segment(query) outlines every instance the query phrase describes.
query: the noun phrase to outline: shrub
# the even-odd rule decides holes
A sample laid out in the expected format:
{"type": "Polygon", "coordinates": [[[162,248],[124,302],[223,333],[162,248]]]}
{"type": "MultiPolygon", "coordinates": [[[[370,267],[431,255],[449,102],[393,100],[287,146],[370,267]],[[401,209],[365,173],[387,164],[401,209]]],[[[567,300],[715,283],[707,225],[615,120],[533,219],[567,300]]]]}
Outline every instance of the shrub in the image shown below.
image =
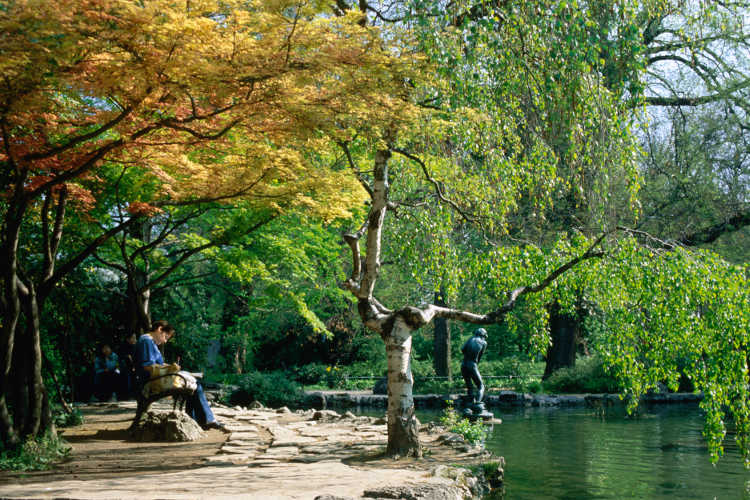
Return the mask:
{"type": "Polygon", "coordinates": [[[61,409],[55,408],[54,419],[56,426],[61,428],[75,426],[80,425],[84,422],[84,418],[80,411],[75,407],[71,412],[67,412],[61,409]]]}
{"type": "Polygon", "coordinates": [[[543,384],[544,388],[549,392],[568,393],[617,393],[621,391],[618,381],[606,372],[602,359],[595,355],[579,359],[574,367],[561,368],[552,374],[543,384]]]}
{"type": "Polygon", "coordinates": [[[535,394],[539,393],[543,391],[543,386],[541,382],[539,381],[533,381],[527,384],[526,384],[524,392],[527,392],[535,394]]]}
{"type": "Polygon", "coordinates": [[[468,442],[474,445],[478,445],[483,444],[489,433],[489,429],[479,419],[472,423],[469,419],[461,417],[454,409],[450,401],[447,401],[447,405],[440,419],[441,423],[450,431],[460,435],[468,442]]]}
{"type": "Polygon", "coordinates": [[[325,380],[326,376],[326,365],[314,363],[295,367],[290,370],[297,382],[303,385],[313,385],[318,384],[325,380]]]}
{"type": "Polygon", "coordinates": [[[67,457],[71,450],[71,447],[57,435],[49,433],[41,437],[35,439],[31,438],[15,448],[8,449],[0,451],[0,469],[24,471],[29,470],[46,470],[51,468],[55,462],[67,457]]]}
{"type": "Polygon", "coordinates": [[[300,403],[304,394],[300,386],[289,373],[280,371],[272,372],[254,372],[244,375],[238,382],[240,388],[232,393],[229,397],[229,403],[233,405],[241,405],[245,406],[256,400],[269,407],[296,406],[300,403]]]}

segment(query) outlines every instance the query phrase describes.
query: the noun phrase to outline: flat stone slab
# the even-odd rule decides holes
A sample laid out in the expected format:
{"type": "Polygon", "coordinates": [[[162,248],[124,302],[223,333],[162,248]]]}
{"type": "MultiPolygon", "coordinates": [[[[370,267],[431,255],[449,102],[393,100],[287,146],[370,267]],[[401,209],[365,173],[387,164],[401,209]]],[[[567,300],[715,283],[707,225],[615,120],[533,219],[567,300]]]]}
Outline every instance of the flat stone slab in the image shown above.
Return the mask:
{"type": "Polygon", "coordinates": [[[279,425],[272,426],[268,426],[267,429],[273,436],[274,440],[292,440],[298,438],[299,434],[295,431],[279,425]]]}
{"type": "Polygon", "coordinates": [[[217,416],[228,417],[234,417],[240,413],[237,410],[225,408],[212,408],[212,412],[217,416]]]}
{"type": "Polygon", "coordinates": [[[307,437],[327,437],[331,438],[337,436],[351,436],[351,431],[347,429],[338,428],[334,426],[330,426],[322,427],[304,429],[299,431],[299,435],[307,437]]]}
{"type": "Polygon", "coordinates": [[[311,443],[316,443],[320,442],[320,439],[311,437],[297,436],[290,440],[274,440],[271,445],[273,447],[288,447],[292,446],[299,447],[305,446],[311,443]]]}
{"type": "Polygon", "coordinates": [[[249,446],[241,446],[223,445],[220,450],[221,453],[230,454],[246,454],[252,452],[257,454],[264,448],[256,446],[255,447],[249,446]]]}
{"type": "Polygon", "coordinates": [[[262,458],[257,458],[248,463],[248,466],[253,467],[267,467],[276,465],[280,464],[280,461],[276,459],[262,458]]]}
{"type": "Polygon", "coordinates": [[[329,462],[336,461],[340,462],[342,459],[346,459],[356,455],[357,454],[350,454],[346,455],[338,454],[324,454],[316,455],[302,454],[298,456],[291,459],[290,462],[297,463],[308,463],[329,462]]]}
{"type": "Polygon", "coordinates": [[[237,433],[248,432],[257,433],[258,429],[255,425],[239,424],[231,422],[225,422],[224,425],[233,433],[237,433]]]}
{"type": "Polygon", "coordinates": [[[226,444],[229,445],[239,447],[256,447],[260,444],[260,440],[240,440],[230,439],[226,444]]]}
{"type": "Polygon", "coordinates": [[[332,444],[326,444],[307,446],[302,448],[302,452],[306,454],[339,454],[343,448],[340,445],[331,443],[332,444]]]}
{"type": "Polygon", "coordinates": [[[292,422],[286,425],[288,428],[297,430],[300,429],[308,428],[309,427],[318,425],[316,421],[304,421],[300,422],[292,422]]]}
{"type": "Polygon", "coordinates": [[[259,434],[257,430],[251,431],[245,430],[247,431],[232,431],[230,435],[230,440],[251,440],[259,438],[259,434]]]}
{"type": "Polygon", "coordinates": [[[272,417],[268,415],[248,415],[245,414],[241,415],[237,415],[233,418],[239,421],[259,421],[266,422],[272,419],[272,417]]]}
{"type": "Polygon", "coordinates": [[[357,426],[353,429],[357,432],[371,432],[381,434],[387,431],[387,425],[364,425],[362,426],[357,426]]]}
{"type": "Polygon", "coordinates": [[[246,465],[256,460],[257,454],[231,454],[227,455],[217,455],[205,458],[203,462],[213,465],[246,465]]]}
{"type": "Polygon", "coordinates": [[[276,449],[271,448],[262,454],[258,455],[257,459],[272,459],[281,462],[290,462],[300,454],[296,453],[287,452],[285,453],[276,453],[276,449]]]}

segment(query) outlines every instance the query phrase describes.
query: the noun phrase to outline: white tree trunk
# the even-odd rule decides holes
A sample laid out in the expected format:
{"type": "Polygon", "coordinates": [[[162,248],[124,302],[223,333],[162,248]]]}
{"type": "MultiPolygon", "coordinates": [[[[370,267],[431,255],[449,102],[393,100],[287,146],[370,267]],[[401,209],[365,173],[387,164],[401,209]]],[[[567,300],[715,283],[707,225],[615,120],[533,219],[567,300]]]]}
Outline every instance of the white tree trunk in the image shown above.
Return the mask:
{"type": "Polygon", "coordinates": [[[388,439],[387,454],[393,456],[397,455],[402,456],[408,455],[421,456],[422,451],[418,433],[418,426],[414,410],[414,405],[412,389],[413,385],[413,379],[411,371],[410,357],[412,340],[412,330],[400,315],[396,315],[390,333],[384,336],[388,366],[388,439]]]}

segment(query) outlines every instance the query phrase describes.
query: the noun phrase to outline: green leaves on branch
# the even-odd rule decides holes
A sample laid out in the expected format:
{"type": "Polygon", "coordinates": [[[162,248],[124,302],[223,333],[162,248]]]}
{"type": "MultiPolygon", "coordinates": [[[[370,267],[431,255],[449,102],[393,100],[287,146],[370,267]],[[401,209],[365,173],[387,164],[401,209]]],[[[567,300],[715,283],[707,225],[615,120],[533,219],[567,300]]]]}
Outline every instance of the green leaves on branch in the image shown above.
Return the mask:
{"type": "Polygon", "coordinates": [[[750,416],[747,405],[748,391],[747,349],[749,340],[750,304],[747,267],[731,265],[710,252],[690,252],[680,249],[660,253],[638,246],[635,241],[628,239],[620,243],[610,259],[602,261],[600,270],[589,284],[592,297],[602,309],[601,318],[610,334],[602,338],[602,344],[597,346],[635,404],[639,396],[663,383],[673,390],[677,389],[682,374],[706,395],[701,407],[707,412],[706,435],[714,461],[721,453],[727,418],[733,418],[738,426],[737,440],[744,458],[750,455],[744,426],[750,416]]]}

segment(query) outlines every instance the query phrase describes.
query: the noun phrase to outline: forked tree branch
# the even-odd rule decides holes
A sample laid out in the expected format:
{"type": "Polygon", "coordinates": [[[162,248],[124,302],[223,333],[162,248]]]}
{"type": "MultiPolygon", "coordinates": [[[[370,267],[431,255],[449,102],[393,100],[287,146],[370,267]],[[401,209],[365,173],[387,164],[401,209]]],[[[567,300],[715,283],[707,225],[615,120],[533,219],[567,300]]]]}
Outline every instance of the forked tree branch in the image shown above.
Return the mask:
{"type": "Polygon", "coordinates": [[[434,187],[436,194],[441,201],[449,205],[467,221],[472,223],[477,222],[476,218],[470,215],[460,207],[454,201],[449,199],[445,194],[441,185],[430,173],[425,163],[418,157],[404,150],[397,148],[392,148],[393,151],[402,155],[418,164],[421,168],[425,177],[434,187]]]}
{"type": "Polygon", "coordinates": [[[480,314],[468,311],[443,307],[432,304],[422,308],[408,307],[396,312],[403,315],[410,324],[415,328],[428,324],[436,317],[461,321],[468,323],[488,325],[502,322],[506,314],[513,310],[516,306],[520,297],[527,294],[540,292],[552,284],[557,278],[583,261],[593,258],[600,258],[606,254],[602,251],[595,250],[603,240],[607,233],[603,233],[600,237],[595,240],[584,253],[567,261],[547,275],[542,281],[535,285],[522,286],[508,292],[506,301],[501,307],[487,314],[480,314]]]}

